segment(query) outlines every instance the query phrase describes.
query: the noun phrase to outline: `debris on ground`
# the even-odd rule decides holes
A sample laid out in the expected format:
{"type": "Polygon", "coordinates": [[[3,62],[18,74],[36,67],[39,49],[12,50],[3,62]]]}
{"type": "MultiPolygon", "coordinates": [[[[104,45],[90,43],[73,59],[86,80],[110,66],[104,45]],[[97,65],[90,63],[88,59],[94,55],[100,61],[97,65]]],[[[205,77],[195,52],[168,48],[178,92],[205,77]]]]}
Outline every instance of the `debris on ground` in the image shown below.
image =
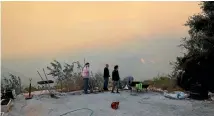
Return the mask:
{"type": "Polygon", "coordinates": [[[119,106],[119,102],[112,102],[111,104],[111,108],[115,110],[117,110],[119,106]]]}
{"type": "Polygon", "coordinates": [[[148,86],[148,90],[151,91],[155,92],[164,93],[164,90],[160,89],[162,88],[149,87],[148,86]]]}
{"type": "Polygon", "coordinates": [[[164,92],[164,96],[167,98],[174,99],[180,99],[178,100],[184,99],[188,97],[188,94],[183,93],[185,92],[178,91],[174,91],[176,92],[170,93],[164,92]]]}
{"type": "MultiPolygon", "coordinates": [[[[205,101],[185,100],[176,100],[165,98],[162,94],[153,92],[139,93],[138,96],[131,96],[129,92],[121,91],[121,94],[113,94],[109,92],[105,92],[97,94],[78,95],[74,94],[75,95],[64,93],[60,93],[63,95],[58,99],[52,99],[49,94],[45,94],[41,95],[42,94],[35,95],[31,100],[25,100],[23,95],[18,95],[16,99],[14,100],[14,104],[10,112],[6,113],[6,116],[17,116],[15,115],[24,116],[31,116],[29,115],[36,116],[68,116],[72,115],[79,116],[134,116],[142,116],[142,114],[150,116],[156,116],[157,114],[160,116],[184,116],[188,114],[188,116],[200,116],[204,115],[209,116],[213,116],[214,112],[213,108],[214,104],[205,101]],[[119,101],[119,109],[113,110],[109,105],[113,102],[111,101],[115,102],[119,101]]],[[[57,96],[59,94],[56,92],[57,96]]],[[[40,93],[42,92],[37,92],[40,93]]]]}

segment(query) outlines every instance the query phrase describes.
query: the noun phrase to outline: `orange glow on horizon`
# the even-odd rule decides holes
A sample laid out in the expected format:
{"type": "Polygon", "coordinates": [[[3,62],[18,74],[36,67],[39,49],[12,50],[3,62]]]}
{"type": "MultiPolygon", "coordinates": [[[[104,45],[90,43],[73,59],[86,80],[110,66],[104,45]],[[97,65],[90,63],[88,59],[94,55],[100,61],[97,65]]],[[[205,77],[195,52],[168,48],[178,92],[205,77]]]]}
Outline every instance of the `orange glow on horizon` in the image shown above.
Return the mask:
{"type": "Polygon", "coordinates": [[[2,57],[3,59],[31,57],[38,57],[44,55],[50,56],[59,54],[65,52],[75,52],[90,49],[111,48],[115,48],[120,44],[126,43],[134,39],[134,37],[139,36],[144,37],[141,39],[152,39],[153,35],[159,36],[175,34],[182,34],[187,33],[187,29],[182,25],[185,23],[189,16],[200,12],[200,7],[198,6],[198,2],[2,2],[2,46],[2,57]]]}

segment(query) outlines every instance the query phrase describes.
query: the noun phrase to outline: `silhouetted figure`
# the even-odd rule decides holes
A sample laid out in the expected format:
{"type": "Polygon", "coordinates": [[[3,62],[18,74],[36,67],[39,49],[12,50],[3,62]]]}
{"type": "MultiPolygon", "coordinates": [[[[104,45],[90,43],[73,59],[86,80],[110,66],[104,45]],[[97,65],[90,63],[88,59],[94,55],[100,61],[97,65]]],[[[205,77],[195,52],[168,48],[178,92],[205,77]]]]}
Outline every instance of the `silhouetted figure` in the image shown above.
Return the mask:
{"type": "Polygon", "coordinates": [[[104,85],[103,89],[107,91],[108,91],[108,84],[110,75],[109,72],[109,68],[108,70],[109,65],[107,63],[106,66],[104,69],[104,76],[103,74],[104,80],[104,85]]]}
{"type": "Polygon", "coordinates": [[[134,80],[133,76],[129,76],[124,79],[126,84],[128,87],[128,89],[132,90],[131,89],[131,85],[134,80]]]}
{"type": "Polygon", "coordinates": [[[84,82],[84,93],[87,94],[88,94],[89,84],[89,63],[86,63],[83,69],[82,74],[84,82]]]}
{"type": "Polygon", "coordinates": [[[115,85],[117,88],[117,93],[119,93],[118,88],[119,90],[119,81],[120,79],[118,70],[118,66],[117,64],[114,68],[114,69],[112,73],[112,80],[113,82],[112,93],[114,93],[115,85]]]}

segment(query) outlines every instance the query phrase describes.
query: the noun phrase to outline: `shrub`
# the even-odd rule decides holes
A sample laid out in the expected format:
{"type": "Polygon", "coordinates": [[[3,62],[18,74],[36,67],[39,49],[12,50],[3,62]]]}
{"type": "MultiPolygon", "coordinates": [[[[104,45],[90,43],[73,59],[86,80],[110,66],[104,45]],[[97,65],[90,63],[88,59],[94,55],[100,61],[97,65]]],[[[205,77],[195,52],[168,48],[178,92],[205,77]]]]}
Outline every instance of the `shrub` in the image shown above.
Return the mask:
{"type": "Polygon", "coordinates": [[[184,91],[179,87],[178,87],[176,83],[176,79],[170,78],[167,76],[158,76],[156,77],[151,80],[145,80],[144,83],[148,84],[153,87],[157,88],[161,88],[162,90],[166,90],[170,92],[172,91],[176,91],[180,90],[178,91],[184,91]]]}
{"type": "Polygon", "coordinates": [[[2,91],[7,90],[9,90],[14,89],[16,93],[16,94],[20,94],[22,90],[21,81],[20,77],[16,76],[12,74],[10,74],[9,77],[5,77],[1,78],[1,89],[2,91]]]}

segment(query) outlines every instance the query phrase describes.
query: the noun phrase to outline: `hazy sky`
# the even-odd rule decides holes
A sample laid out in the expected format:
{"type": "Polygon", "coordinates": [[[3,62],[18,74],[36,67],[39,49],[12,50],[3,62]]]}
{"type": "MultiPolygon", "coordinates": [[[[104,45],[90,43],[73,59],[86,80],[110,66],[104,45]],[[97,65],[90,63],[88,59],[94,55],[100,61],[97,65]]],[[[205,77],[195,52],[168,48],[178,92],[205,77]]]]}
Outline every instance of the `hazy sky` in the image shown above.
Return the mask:
{"type": "Polygon", "coordinates": [[[176,56],[180,55],[181,49],[177,47],[180,43],[182,37],[188,36],[187,32],[188,28],[183,26],[189,16],[200,12],[200,7],[198,6],[198,2],[2,2],[1,10],[2,14],[2,30],[2,72],[11,71],[22,76],[25,79],[30,77],[36,80],[40,79],[36,71],[46,67],[54,59],[64,62],[70,63],[77,60],[83,61],[84,58],[91,63],[91,67],[94,72],[99,71],[103,71],[103,68],[106,63],[110,63],[110,70],[112,71],[113,65],[118,63],[121,77],[128,75],[132,75],[139,80],[151,78],[155,76],[159,73],[170,73],[171,69],[169,62],[175,60],[176,56]]]}

